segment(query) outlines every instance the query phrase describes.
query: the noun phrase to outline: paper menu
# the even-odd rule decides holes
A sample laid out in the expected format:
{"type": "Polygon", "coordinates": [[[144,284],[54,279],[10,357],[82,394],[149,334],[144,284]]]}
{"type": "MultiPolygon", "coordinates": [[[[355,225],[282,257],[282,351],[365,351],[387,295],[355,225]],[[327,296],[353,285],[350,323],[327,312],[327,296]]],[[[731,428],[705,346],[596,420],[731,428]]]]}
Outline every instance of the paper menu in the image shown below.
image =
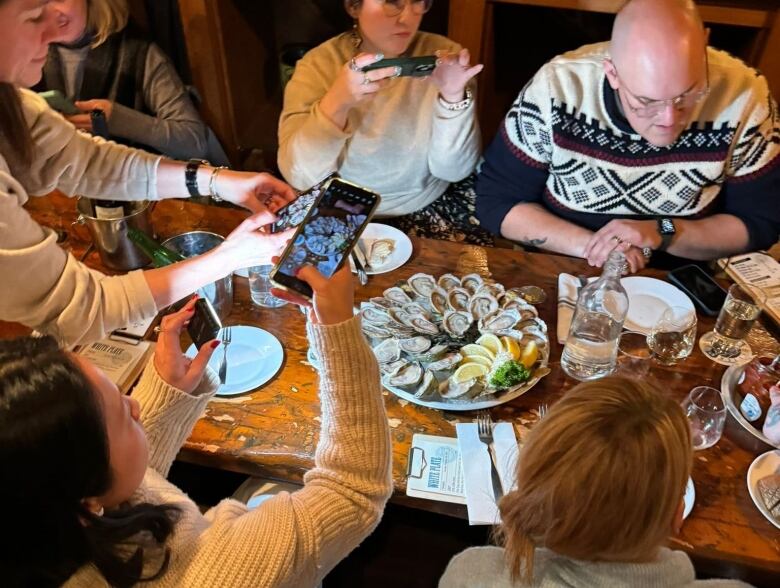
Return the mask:
{"type": "Polygon", "coordinates": [[[142,341],[138,343],[125,343],[107,339],[103,339],[81,348],[78,353],[89,360],[103,371],[108,377],[113,382],[124,392],[128,391],[135,381],[143,368],[147,359],[154,349],[154,343],[147,341],[142,341]]]}
{"type": "Polygon", "coordinates": [[[419,434],[414,434],[410,452],[407,473],[407,487],[406,492],[409,496],[462,504],[466,504],[463,468],[457,439],[419,434]]]}
{"type": "Polygon", "coordinates": [[[766,294],[767,298],[764,310],[773,316],[775,320],[780,321],[780,263],[770,256],[762,253],[752,253],[744,255],[736,256],[729,259],[727,265],[724,261],[720,263],[725,267],[726,272],[738,283],[745,283],[762,288],[766,294]]]}

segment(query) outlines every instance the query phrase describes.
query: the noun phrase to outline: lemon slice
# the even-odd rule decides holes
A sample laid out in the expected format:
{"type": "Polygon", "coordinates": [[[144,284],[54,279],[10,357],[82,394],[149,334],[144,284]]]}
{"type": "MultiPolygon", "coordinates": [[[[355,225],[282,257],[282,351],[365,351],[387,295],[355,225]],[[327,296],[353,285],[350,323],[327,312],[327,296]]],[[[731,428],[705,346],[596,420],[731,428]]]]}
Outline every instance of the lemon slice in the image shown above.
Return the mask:
{"type": "Polygon", "coordinates": [[[539,353],[538,346],[534,340],[530,340],[528,344],[525,347],[519,360],[525,367],[530,369],[538,359],[539,353]]]}
{"type": "Polygon", "coordinates": [[[479,364],[488,368],[492,367],[493,362],[485,357],[477,355],[473,355],[471,356],[467,356],[460,365],[465,365],[471,363],[479,364]]]}
{"type": "Polygon", "coordinates": [[[515,338],[508,336],[503,336],[501,340],[504,348],[511,356],[515,360],[519,360],[521,356],[521,350],[517,340],[515,338]]]}
{"type": "Polygon", "coordinates": [[[484,357],[492,361],[495,357],[494,353],[485,347],[475,344],[471,343],[463,346],[460,350],[460,353],[466,357],[475,355],[484,357]]]}
{"type": "Polygon", "coordinates": [[[501,341],[497,335],[493,334],[485,334],[477,339],[476,344],[484,347],[493,353],[494,356],[499,354],[503,350],[503,346],[501,341]]]}
{"type": "Polygon", "coordinates": [[[481,364],[469,362],[460,366],[454,373],[452,377],[456,383],[462,383],[473,378],[479,378],[484,376],[488,373],[489,368],[481,364]]]}

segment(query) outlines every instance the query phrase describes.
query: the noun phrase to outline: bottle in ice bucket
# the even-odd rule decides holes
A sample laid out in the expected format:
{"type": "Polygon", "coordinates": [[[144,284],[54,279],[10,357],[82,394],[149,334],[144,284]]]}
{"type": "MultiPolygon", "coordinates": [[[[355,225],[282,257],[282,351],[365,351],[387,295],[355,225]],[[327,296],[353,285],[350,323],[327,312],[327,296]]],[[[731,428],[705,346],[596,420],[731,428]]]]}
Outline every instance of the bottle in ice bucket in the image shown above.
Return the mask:
{"type": "Polygon", "coordinates": [[[182,255],[159,244],[145,233],[133,227],[128,227],[128,236],[133,243],[150,258],[154,266],[159,267],[172,264],[185,259],[182,255]]]}
{"type": "Polygon", "coordinates": [[[610,374],[616,366],[618,342],[629,304],[626,292],[621,284],[620,279],[626,265],[626,258],[621,252],[613,251],[609,255],[600,278],[596,281],[583,287],[579,293],[568,336],[561,358],[561,366],[568,375],[579,380],[593,380],[610,374]]]}

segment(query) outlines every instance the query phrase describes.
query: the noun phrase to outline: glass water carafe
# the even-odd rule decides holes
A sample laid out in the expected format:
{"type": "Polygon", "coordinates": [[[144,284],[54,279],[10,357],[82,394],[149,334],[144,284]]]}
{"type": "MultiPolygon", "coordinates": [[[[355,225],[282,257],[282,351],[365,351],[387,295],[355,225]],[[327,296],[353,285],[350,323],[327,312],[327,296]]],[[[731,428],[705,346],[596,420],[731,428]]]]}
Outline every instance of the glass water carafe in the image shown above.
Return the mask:
{"type": "Polygon", "coordinates": [[[579,293],[568,336],[561,358],[561,366],[568,375],[579,380],[592,380],[608,375],[615,370],[619,338],[628,309],[628,298],[625,290],[621,284],[620,279],[626,265],[626,258],[621,252],[613,251],[606,261],[601,277],[594,282],[583,287],[579,293]]]}

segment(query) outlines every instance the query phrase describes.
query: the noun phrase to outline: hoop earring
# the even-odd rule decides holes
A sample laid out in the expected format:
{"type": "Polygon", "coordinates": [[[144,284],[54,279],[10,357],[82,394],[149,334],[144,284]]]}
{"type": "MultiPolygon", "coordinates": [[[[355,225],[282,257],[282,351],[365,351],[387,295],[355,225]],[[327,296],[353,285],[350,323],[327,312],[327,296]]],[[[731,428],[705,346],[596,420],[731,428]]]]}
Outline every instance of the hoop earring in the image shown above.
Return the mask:
{"type": "Polygon", "coordinates": [[[358,26],[358,21],[354,20],[351,32],[350,33],[350,41],[353,47],[356,51],[361,45],[363,40],[360,34],[358,26]]]}

